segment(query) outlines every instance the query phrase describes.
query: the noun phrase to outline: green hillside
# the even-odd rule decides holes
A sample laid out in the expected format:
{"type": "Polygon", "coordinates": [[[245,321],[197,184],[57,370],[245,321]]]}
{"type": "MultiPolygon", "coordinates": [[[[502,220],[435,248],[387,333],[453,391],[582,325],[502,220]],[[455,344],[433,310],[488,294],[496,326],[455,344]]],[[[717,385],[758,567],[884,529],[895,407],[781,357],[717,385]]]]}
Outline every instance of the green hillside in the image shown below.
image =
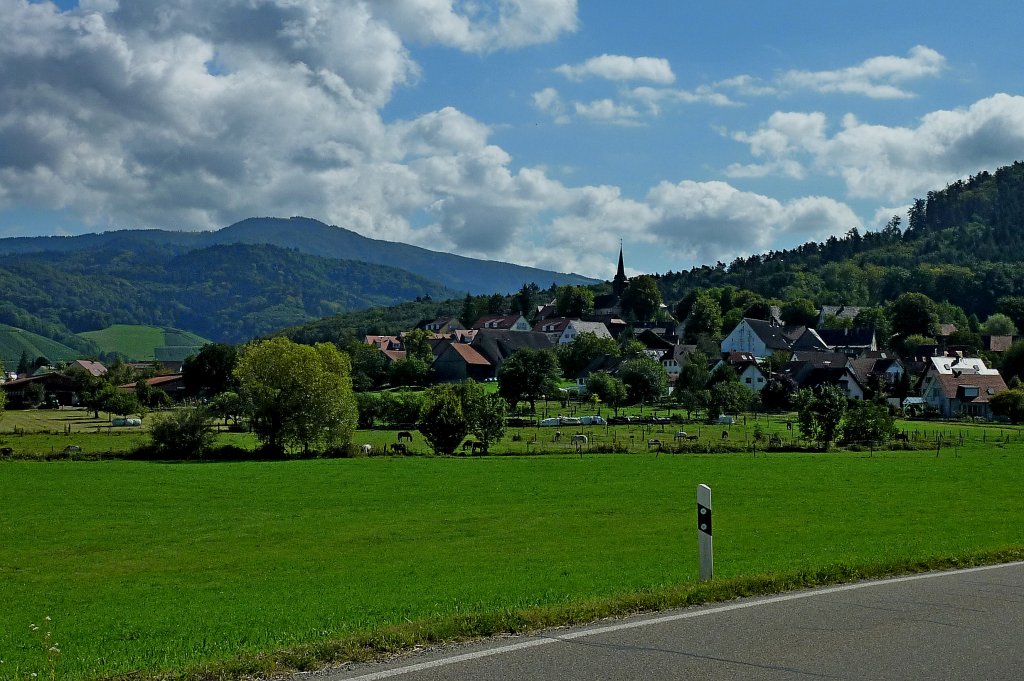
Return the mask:
{"type": "Polygon", "coordinates": [[[84,332],[79,335],[93,342],[105,353],[118,353],[129,360],[146,361],[150,360],[173,361],[181,361],[190,355],[196,353],[204,345],[211,342],[197,335],[176,329],[150,326],[117,324],[99,331],[84,332]]]}
{"type": "Polygon", "coordinates": [[[52,361],[66,361],[76,359],[82,356],[79,351],[62,344],[39,335],[16,327],[0,324],[0,361],[2,361],[4,370],[14,371],[17,367],[24,351],[32,362],[38,357],[45,357],[52,361]]]}

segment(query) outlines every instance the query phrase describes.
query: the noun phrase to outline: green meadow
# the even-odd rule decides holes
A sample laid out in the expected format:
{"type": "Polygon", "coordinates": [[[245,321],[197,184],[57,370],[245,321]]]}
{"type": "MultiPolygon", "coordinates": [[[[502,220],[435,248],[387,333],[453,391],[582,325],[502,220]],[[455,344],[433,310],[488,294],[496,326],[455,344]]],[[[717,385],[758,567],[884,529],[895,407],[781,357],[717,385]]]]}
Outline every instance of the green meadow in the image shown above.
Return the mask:
{"type": "Polygon", "coordinates": [[[125,677],[222,678],[315,666],[325,661],[372,655],[406,645],[568,622],[634,610],[902,571],[1024,556],[1024,447],[1015,440],[996,443],[987,435],[941,450],[844,453],[617,454],[469,457],[465,458],[395,457],[238,463],[56,462],[0,461],[0,604],[0,679],[50,675],[40,635],[49,630],[61,653],[51,659],[57,679],[125,677]],[[698,586],[694,492],[700,482],[713,487],[716,578],[711,587],[698,586]]]}

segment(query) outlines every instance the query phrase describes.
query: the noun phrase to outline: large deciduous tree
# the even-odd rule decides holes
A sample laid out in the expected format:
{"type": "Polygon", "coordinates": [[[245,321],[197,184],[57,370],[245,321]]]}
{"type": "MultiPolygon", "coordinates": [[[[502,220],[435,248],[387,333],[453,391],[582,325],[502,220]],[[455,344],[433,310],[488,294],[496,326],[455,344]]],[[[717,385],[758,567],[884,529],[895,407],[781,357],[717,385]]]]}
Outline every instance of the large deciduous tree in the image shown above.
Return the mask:
{"type": "Polygon", "coordinates": [[[622,294],[620,302],[623,313],[637,320],[653,320],[659,310],[662,303],[662,296],[655,279],[648,275],[640,275],[630,280],[628,285],[622,294]]]}
{"type": "Polygon", "coordinates": [[[816,442],[823,449],[827,449],[839,434],[840,425],[846,410],[847,398],[838,386],[824,385],[814,389],[802,389],[797,393],[795,401],[798,407],[798,422],[803,437],[816,442]]]}
{"type": "Polygon", "coordinates": [[[488,394],[484,387],[480,384],[469,381],[462,385],[462,402],[469,432],[473,434],[482,446],[484,453],[488,453],[491,445],[501,440],[505,433],[508,404],[506,400],[499,395],[492,393],[488,394]]]}
{"type": "Polygon", "coordinates": [[[720,304],[712,295],[705,291],[700,291],[695,297],[689,308],[685,326],[684,339],[687,343],[697,343],[702,337],[706,337],[717,340],[721,337],[722,331],[723,317],[720,304]]]}
{"type": "Polygon", "coordinates": [[[595,333],[586,332],[580,334],[569,343],[559,345],[556,349],[556,353],[563,376],[570,378],[574,377],[596,358],[606,355],[619,356],[619,344],[611,337],[598,337],[595,333]]]}
{"type": "Polygon", "coordinates": [[[618,378],[625,384],[630,402],[635,403],[652,402],[662,397],[667,389],[667,374],[661,363],[647,356],[643,356],[624,361],[618,368],[618,378]]]}
{"type": "Polygon", "coordinates": [[[332,344],[320,343],[313,346],[300,345],[282,337],[252,343],[243,349],[234,373],[240,384],[240,395],[246,405],[253,429],[262,443],[271,450],[283,452],[298,447],[307,453],[314,447],[329,449],[348,444],[356,426],[357,410],[351,384],[349,359],[332,344]]]}
{"type": "Polygon", "coordinates": [[[628,396],[626,388],[622,381],[606,372],[602,371],[597,371],[590,374],[586,382],[587,392],[596,396],[601,401],[613,408],[617,417],[619,407],[626,403],[628,396]]]}
{"type": "Polygon", "coordinates": [[[499,393],[514,408],[519,401],[528,401],[533,411],[536,407],[536,401],[556,391],[560,373],[558,362],[553,352],[545,350],[524,348],[519,350],[503,362],[498,372],[499,393]]]}
{"type": "Polygon", "coordinates": [[[459,389],[451,385],[441,385],[430,389],[427,393],[420,413],[418,428],[436,454],[451,454],[464,439],[469,429],[469,424],[465,414],[459,389]]]}
{"type": "Polygon", "coordinates": [[[183,381],[188,394],[192,396],[203,396],[210,397],[226,391],[237,391],[238,384],[233,372],[238,361],[238,351],[235,346],[219,343],[211,343],[203,346],[197,354],[186,358],[182,366],[183,381]]]}
{"type": "Polygon", "coordinates": [[[588,288],[577,286],[562,286],[557,289],[556,298],[556,308],[557,314],[564,317],[578,318],[594,311],[594,293],[588,288]]]}

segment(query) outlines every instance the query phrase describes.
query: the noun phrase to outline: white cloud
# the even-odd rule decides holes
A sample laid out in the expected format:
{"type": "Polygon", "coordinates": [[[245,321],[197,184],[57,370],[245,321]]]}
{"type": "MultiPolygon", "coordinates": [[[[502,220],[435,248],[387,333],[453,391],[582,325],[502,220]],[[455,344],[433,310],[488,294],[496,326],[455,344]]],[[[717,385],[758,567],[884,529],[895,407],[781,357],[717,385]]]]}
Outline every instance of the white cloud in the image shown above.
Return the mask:
{"type": "Polygon", "coordinates": [[[623,125],[638,125],[639,114],[636,109],[631,106],[617,103],[610,99],[602,99],[589,102],[574,102],[574,109],[577,116],[588,120],[623,125]]]}
{"type": "Polygon", "coordinates": [[[776,113],[753,133],[735,133],[732,138],[748,145],[753,156],[764,161],[757,164],[730,166],[727,172],[736,178],[772,173],[794,177],[803,177],[794,170],[809,162],[816,171],[842,177],[851,196],[902,202],[945,184],[956,178],[1008,164],[1019,158],[1019,151],[1024,145],[1024,97],[997,93],[964,109],[936,111],[923,116],[916,127],[900,127],[866,124],[851,115],[844,116],[839,130],[830,136],[825,115],[818,113],[776,113]]]}
{"type": "Polygon", "coordinates": [[[919,45],[910,49],[908,57],[884,56],[870,58],[853,67],[828,71],[811,71],[791,70],[780,75],[778,82],[782,87],[792,89],[807,89],[824,93],[838,92],[848,94],[858,94],[877,99],[902,98],[913,97],[912,93],[900,87],[900,84],[910,80],[936,76],[945,69],[945,59],[938,51],[919,45]]]}
{"type": "Polygon", "coordinates": [[[425,44],[440,44],[472,52],[488,52],[550,42],[563,33],[575,31],[578,25],[576,0],[501,0],[497,2],[454,2],[450,0],[379,0],[373,4],[373,13],[382,17],[405,38],[425,44]]]}
{"type": "Polygon", "coordinates": [[[550,87],[534,93],[532,96],[534,106],[541,112],[551,115],[555,122],[559,124],[569,123],[570,119],[565,112],[565,107],[557,90],[550,87]]]}
{"type": "Polygon", "coordinates": [[[666,85],[674,82],[675,76],[667,59],[648,57],[633,57],[605,54],[600,56],[591,58],[580,64],[574,65],[561,65],[554,70],[572,80],[581,80],[588,77],[599,77],[614,81],[627,81],[644,80],[666,85]]]}

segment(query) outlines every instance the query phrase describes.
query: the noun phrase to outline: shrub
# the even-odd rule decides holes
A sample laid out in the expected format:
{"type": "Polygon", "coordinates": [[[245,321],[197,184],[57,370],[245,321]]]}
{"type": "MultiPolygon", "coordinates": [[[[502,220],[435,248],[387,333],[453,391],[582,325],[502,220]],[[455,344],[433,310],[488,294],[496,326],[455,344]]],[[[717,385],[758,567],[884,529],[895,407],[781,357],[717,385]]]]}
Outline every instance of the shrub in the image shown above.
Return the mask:
{"type": "Polygon", "coordinates": [[[211,449],[215,436],[211,428],[211,420],[209,414],[202,408],[185,407],[169,413],[158,419],[151,429],[152,442],[159,454],[179,456],[187,459],[203,457],[211,449]]]}

